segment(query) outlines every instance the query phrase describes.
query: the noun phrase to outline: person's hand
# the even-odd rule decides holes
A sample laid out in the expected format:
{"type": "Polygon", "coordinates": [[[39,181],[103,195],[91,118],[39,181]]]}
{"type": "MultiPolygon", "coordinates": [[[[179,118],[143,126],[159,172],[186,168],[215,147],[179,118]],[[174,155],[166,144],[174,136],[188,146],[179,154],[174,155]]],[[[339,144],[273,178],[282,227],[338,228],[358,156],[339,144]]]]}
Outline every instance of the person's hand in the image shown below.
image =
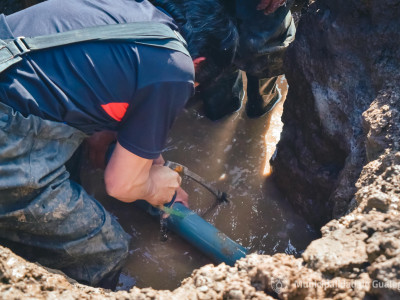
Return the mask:
{"type": "Polygon", "coordinates": [[[263,10],[265,15],[275,12],[278,8],[286,3],[286,0],[260,0],[260,1],[257,7],[257,10],[263,10]]]}
{"type": "Polygon", "coordinates": [[[187,193],[180,187],[181,188],[178,188],[176,197],[175,202],[179,202],[183,204],[185,207],[189,208],[188,201],[189,201],[189,197],[187,193]]]}
{"type": "Polygon", "coordinates": [[[106,153],[110,144],[116,140],[116,132],[112,131],[101,131],[95,133],[86,140],[86,150],[89,156],[89,161],[92,167],[104,169],[105,167],[105,159],[106,153]]]}
{"type": "Polygon", "coordinates": [[[150,204],[156,207],[158,206],[162,206],[165,204],[170,202],[173,197],[175,193],[179,188],[182,180],[178,173],[170,169],[170,168],[159,165],[152,165],[149,172],[150,186],[149,196],[145,198],[150,204]]]}
{"type": "MultiPolygon", "coordinates": [[[[174,202],[178,202],[182,203],[185,207],[189,207],[188,203],[189,197],[187,193],[180,187],[179,187],[176,192],[177,192],[177,195],[174,202]]],[[[165,164],[165,160],[163,158],[161,154],[157,159],[153,160],[153,165],[158,165],[162,166],[165,164]]]]}

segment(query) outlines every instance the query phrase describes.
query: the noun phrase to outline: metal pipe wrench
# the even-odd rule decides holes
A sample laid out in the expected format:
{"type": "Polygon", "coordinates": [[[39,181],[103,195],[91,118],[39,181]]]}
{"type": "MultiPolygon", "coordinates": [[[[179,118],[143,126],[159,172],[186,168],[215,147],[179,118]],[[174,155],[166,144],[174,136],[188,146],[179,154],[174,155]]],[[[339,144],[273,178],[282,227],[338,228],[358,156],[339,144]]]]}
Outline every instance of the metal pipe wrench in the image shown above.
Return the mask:
{"type": "Polygon", "coordinates": [[[185,176],[193,180],[204,187],[213,194],[214,194],[219,202],[228,202],[228,195],[224,192],[222,192],[216,188],[210,183],[204,180],[203,178],[189,170],[188,168],[178,163],[170,161],[166,161],[164,165],[175,171],[181,176],[185,176]]]}

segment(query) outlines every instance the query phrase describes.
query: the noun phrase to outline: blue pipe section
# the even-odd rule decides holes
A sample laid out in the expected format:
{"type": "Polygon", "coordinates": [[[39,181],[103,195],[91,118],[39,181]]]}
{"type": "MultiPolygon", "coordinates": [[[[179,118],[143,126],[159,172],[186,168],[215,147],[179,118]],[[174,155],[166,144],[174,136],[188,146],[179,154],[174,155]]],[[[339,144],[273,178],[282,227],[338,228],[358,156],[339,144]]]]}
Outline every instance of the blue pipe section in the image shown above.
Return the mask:
{"type": "MultiPolygon", "coordinates": [[[[178,202],[175,202],[176,192],[171,202],[165,205],[165,206],[173,210],[166,219],[166,226],[172,231],[183,238],[207,256],[217,263],[226,263],[227,265],[234,266],[235,262],[247,255],[247,250],[242,246],[231,239],[212,225],[206,221],[194,212],[178,202]]],[[[144,210],[153,216],[160,217],[164,212],[152,206],[147,202],[143,200],[135,201],[136,205],[144,210]]],[[[107,163],[112,153],[115,147],[115,143],[109,147],[106,155],[107,163]]]]}
{"type": "Polygon", "coordinates": [[[194,212],[178,202],[176,202],[170,207],[175,211],[181,213],[185,216],[183,217],[171,214],[167,219],[167,227],[182,237],[206,255],[218,263],[224,262],[228,265],[233,266],[236,261],[246,256],[247,252],[245,248],[231,239],[212,225],[206,221],[194,212]]]}
{"type": "MultiPolygon", "coordinates": [[[[166,224],[169,229],[184,239],[210,258],[217,263],[226,263],[227,265],[234,266],[235,262],[247,255],[247,250],[242,246],[231,239],[208,222],[179,202],[173,202],[170,207],[173,211],[166,220],[166,224]]],[[[164,213],[158,209],[153,207],[145,201],[141,200],[134,202],[141,208],[153,216],[159,216],[164,213]]]]}

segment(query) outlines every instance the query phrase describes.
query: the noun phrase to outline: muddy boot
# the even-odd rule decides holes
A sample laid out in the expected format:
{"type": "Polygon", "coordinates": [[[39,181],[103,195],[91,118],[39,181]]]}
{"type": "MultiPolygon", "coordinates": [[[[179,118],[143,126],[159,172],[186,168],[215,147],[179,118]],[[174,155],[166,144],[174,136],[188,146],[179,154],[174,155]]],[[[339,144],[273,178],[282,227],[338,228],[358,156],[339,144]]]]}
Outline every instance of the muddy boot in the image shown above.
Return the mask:
{"type": "Polygon", "coordinates": [[[235,72],[230,72],[223,76],[218,80],[200,91],[200,96],[203,101],[204,113],[210,119],[214,121],[222,118],[240,109],[244,95],[242,76],[240,71],[233,71],[235,72]]]}
{"type": "Polygon", "coordinates": [[[248,85],[247,89],[248,93],[248,100],[246,106],[246,112],[249,118],[256,118],[261,116],[271,111],[274,107],[281,99],[281,94],[279,90],[276,85],[278,77],[274,77],[265,79],[259,79],[250,75],[247,75],[248,81],[248,85]]]}

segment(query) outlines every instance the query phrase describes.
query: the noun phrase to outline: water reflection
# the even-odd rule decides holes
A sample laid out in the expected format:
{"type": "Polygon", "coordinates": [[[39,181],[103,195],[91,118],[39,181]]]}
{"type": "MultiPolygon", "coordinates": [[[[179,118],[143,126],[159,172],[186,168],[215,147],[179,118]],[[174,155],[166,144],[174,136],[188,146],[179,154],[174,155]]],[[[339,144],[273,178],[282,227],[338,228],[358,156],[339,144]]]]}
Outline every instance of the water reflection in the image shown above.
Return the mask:
{"type": "MultiPolygon", "coordinates": [[[[263,175],[267,176],[271,175],[272,171],[271,164],[270,166],[270,161],[274,154],[276,150],[277,143],[279,142],[281,133],[283,128],[283,124],[281,118],[283,111],[283,105],[284,101],[280,101],[276,106],[268,121],[268,126],[265,135],[265,146],[266,152],[265,165],[263,175]]],[[[285,76],[281,76],[278,81],[277,85],[283,99],[285,99],[287,94],[288,88],[285,76]]]]}

